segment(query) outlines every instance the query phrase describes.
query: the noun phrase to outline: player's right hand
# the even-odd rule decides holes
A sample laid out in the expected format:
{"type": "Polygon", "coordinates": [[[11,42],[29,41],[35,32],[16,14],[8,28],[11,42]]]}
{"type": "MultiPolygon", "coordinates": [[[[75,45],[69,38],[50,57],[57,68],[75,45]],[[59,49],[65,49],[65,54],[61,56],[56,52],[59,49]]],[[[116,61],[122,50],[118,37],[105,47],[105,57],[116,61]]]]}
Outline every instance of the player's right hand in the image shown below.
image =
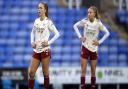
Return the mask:
{"type": "Polygon", "coordinates": [[[36,43],[34,42],[32,42],[31,46],[33,47],[31,48],[36,48],[36,43]]]}
{"type": "Polygon", "coordinates": [[[85,42],[86,40],[86,38],[84,37],[82,37],[80,38],[81,42],[85,42]]]}

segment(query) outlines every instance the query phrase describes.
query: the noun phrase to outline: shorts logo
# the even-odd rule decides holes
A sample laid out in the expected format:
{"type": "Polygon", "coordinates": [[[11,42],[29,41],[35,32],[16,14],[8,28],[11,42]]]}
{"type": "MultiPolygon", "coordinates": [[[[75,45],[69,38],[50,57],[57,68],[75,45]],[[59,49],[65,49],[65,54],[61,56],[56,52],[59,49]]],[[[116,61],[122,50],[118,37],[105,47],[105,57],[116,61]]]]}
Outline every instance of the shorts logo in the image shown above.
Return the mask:
{"type": "Polygon", "coordinates": [[[48,55],[48,50],[45,51],[46,55],[48,55]]]}
{"type": "Polygon", "coordinates": [[[46,52],[46,55],[48,55],[48,52],[46,52]]]}

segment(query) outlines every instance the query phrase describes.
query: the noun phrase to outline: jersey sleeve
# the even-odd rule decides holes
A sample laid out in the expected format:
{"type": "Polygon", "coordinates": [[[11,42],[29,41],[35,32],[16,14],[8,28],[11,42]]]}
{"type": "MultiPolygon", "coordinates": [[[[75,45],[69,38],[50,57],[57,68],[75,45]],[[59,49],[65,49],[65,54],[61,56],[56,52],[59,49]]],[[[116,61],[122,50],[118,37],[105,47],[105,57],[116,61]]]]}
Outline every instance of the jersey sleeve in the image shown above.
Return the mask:
{"type": "Polygon", "coordinates": [[[53,43],[59,36],[59,33],[57,29],[51,20],[50,19],[48,27],[51,33],[52,31],[55,35],[54,34],[53,38],[51,38],[48,42],[49,45],[53,43]]]}
{"type": "Polygon", "coordinates": [[[76,32],[78,37],[81,38],[82,37],[78,28],[79,27],[84,27],[85,21],[83,18],[82,20],[77,22],[78,23],[75,23],[73,27],[75,31],[76,32]]]}
{"type": "Polygon", "coordinates": [[[33,41],[34,43],[35,31],[35,26],[34,26],[36,22],[36,20],[33,25],[33,27],[31,33],[31,38],[30,36],[31,40],[31,45],[33,41]]]}
{"type": "Polygon", "coordinates": [[[99,27],[100,31],[103,31],[105,33],[103,37],[99,40],[99,44],[100,44],[106,39],[107,39],[110,34],[107,28],[100,22],[98,23],[100,24],[99,27]]]}

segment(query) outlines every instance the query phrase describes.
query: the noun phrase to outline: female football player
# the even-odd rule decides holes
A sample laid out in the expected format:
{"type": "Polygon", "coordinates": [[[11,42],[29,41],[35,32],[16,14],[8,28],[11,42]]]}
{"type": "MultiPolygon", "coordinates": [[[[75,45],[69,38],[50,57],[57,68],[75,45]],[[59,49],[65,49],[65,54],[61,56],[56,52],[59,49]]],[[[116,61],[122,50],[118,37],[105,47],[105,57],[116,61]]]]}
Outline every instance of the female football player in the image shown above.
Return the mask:
{"type": "Polygon", "coordinates": [[[52,21],[48,18],[48,5],[45,3],[39,3],[38,8],[38,12],[39,18],[38,18],[35,20],[31,34],[31,45],[33,49],[33,53],[30,67],[29,68],[29,74],[28,89],[33,89],[34,87],[34,77],[37,69],[40,63],[42,64],[42,69],[44,77],[44,87],[45,89],[49,89],[49,66],[51,55],[51,50],[50,45],[59,37],[59,33],[56,28],[52,21]],[[51,32],[52,32],[55,34],[49,41],[49,37],[51,32]]]}
{"type": "Polygon", "coordinates": [[[98,16],[98,10],[95,6],[91,6],[88,10],[88,16],[80,21],[79,21],[74,25],[74,29],[82,43],[81,50],[81,60],[80,58],[81,65],[81,83],[80,85],[81,89],[85,89],[85,79],[86,81],[85,77],[87,65],[87,61],[89,60],[87,60],[90,56],[91,64],[91,89],[95,89],[96,78],[95,74],[96,70],[97,58],[98,57],[97,52],[99,46],[109,35],[109,33],[105,26],[103,25],[98,16]],[[100,31],[102,31],[106,34],[99,40],[97,39],[99,38],[97,38],[100,31]],[[84,35],[82,36],[79,31],[78,27],[83,27],[84,29],[84,35]]]}

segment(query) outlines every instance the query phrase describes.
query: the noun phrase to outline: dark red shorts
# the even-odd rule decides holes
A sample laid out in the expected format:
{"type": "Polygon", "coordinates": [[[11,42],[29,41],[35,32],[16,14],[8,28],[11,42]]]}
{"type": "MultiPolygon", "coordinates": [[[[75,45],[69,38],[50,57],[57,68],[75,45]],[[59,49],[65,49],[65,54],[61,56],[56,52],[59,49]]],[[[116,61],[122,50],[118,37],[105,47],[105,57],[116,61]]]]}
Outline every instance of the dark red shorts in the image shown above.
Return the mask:
{"type": "Polygon", "coordinates": [[[51,59],[51,50],[49,49],[46,50],[40,53],[33,52],[33,53],[32,57],[39,60],[43,59],[50,56],[51,59]]]}
{"type": "Polygon", "coordinates": [[[87,59],[90,57],[90,60],[96,60],[98,57],[97,52],[92,52],[85,47],[83,45],[81,48],[81,57],[87,59]]]}

